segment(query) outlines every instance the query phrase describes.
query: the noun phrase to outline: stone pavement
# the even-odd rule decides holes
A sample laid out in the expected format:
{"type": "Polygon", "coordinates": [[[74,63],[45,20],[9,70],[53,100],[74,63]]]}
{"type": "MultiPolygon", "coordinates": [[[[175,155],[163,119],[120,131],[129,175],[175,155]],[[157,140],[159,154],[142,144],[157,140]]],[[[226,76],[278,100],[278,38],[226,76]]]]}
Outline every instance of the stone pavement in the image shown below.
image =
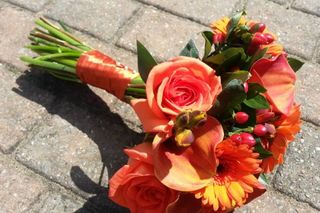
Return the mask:
{"type": "Polygon", "coordinates": [[[21,212],[127,212],[107,199],[106,195],[107,179],[127,161],[121,148],[137,143],[142,137],[139,122],[129,106],[118,101],[113,97],[100,90],[82,85],[60,81],[38,70],[28,71],[28,67],[19,61],[18,57],[29,52],[22,47],[28,43],[27,34],[34,26],[33,21],[36,17],[44,16],[52,20],[62,20],[80,37],[84,39],[90,44],[130,66],[136,68],[135,40],[139,39],[155,54],[161,59],[176,56],[190,37],[198,37],[197,33],[205,29],[211,21],[225,15],[230,15],[237,10],[246,8],[249,17],[264,22],[275,32],[290,54],[300,58],[306,62],[298,74],[297,93],[297,101],[302,104],[304,124],[295,142],[291,144],[287,153],[285,163],[277,169],[276,173],[270,176],[270,184],[269,191],[259,198],[235,212],[307,212],[319,212],[320,208],[320,95],[320,0],[314,0],[171,0],[5,0],[0,0],[0,179],[0,213],[21,212]]]}

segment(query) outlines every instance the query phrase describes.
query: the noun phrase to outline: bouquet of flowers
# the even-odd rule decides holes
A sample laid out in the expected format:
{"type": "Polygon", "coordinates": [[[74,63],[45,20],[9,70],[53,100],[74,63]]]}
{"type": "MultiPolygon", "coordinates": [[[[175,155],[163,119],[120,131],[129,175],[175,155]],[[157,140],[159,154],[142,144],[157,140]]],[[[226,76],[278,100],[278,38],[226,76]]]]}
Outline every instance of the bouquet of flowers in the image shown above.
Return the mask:
{"type": "Polygon", "coordinates": [[[277,37],[262,23],[245,19],[245,13],[241,12],[230,18],[225,17],[211,24],[211,31],[201,32],[205,42],[203,55],[200,59],[200,54],[194,42],[190,40],[178,56],[161,63],[157,62],[144,46],[138,40],[137,45],[138,65],[139,73],[85,44],[66,30],[57,26],[42,18],[36,21],[37,27],[30,34],[31,45],[26,46],[39,55],[35,57],[21,57],[21,59],[33,66],[41,67],[54,76],[61,79],[89,84],[105,90],[131,105],[141,121],[146,136],[140,145],[123,150],[130,160],[109,181],[109,198],[120,205],[128,208],[133,212],[229,212],[247,203],[264,192],[266,179],[264,174],[272,172],[276,165],[281,164],[288,144],[293,141],[300,128],[300,106],[294,102],[295,72],[303,65],[300,61],[288,57],[281,45],[277,43],[277,37]]]}

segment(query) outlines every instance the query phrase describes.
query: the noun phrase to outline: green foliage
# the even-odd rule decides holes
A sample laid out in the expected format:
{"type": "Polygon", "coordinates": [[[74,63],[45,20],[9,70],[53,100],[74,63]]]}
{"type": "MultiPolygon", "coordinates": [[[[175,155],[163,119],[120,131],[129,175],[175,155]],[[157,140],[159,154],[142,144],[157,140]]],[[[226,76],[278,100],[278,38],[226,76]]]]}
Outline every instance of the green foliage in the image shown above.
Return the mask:
{"type": "Polygon", "coordinates": [[[232,115],[233,109],[233,108],[238,106],[239,105],[245,100],[246,96],[243,85],[242,86],[242,81],[238,79],[233,79],[228,83],[222,91],[217,98],[215,105],[210,112],[211,113],[215,116],[217,117],[224,118],[232,115]]]}
{"type": "Polygon", "coordinates": [[[138,68],[140,75],[144,82],[146,82],[148,77],[149,73],[154,66],[158,64],[157,63],[156,61],[150,53],[144,46],[141,42],[137,41],[137,46],[138,64],[138,68]]]}
{"type": "Polygon", "coordinates": [[[249,99],[244,100],[243,103],[248,106],[254,109],[268,109],[270,107],[268,102],[265,97],[261,95],[258,95],[254,97],[249,99]]]}
{"type": "Polygon", "coordinates": [[[205,40],[205,44],[204,53],[203,59],[207,57],[208,57],[208,56],[210,53],[212,49],[213,41],[213,33],[210,31],[205,31],[201,33],[201,34],[205,40]]]}
{"type": "Polygon", "coordinates": [[[223,88],[231,81],[235,79],[241,80],[243,84],[247,79],[248,81],[249,75],[250,75],[248,71],[236,71],[234,72],[227,72],[222,74],[221,76],[223,88]]]}
{"type": "Polygon", "coordinates": [[[196,46],[194,41],[191,38],[184,48],[180,53],[180,56],[184,56],[196,58],[199,58],[199,52],[196,46]]]}
{"type": "Polygon", "coordinates": [[[257,142],[254,148],[254,152],[259,153],[259,158],[262,159],[269,158],[267,157],[273,156],[272,152],[268,151],[269,150],[264,149],[261,143],[261,140],[258,138],[256,138],[256,142],[257,142]]]}
{"type": "Polygon", "coordinates": [[[289,64],[294,71],[296,72],[302,67],[304,63],[299,60],[294,58],[288,57],[288,59],[287,59],[289,64]]]}

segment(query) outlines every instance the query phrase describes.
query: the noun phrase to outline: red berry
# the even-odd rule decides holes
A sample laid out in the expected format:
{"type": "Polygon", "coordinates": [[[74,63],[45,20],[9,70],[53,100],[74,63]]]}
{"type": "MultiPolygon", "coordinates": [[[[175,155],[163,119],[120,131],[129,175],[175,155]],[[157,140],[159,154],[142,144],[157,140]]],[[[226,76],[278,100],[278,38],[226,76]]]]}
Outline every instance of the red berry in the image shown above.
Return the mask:
{"type": "Polygon", "coordinates": [[[251,43],[257,45],[263,45],[268,44],[268,40],[265,36],[265,34],[258,32],[254,34],[252,38],[251,43]]]}
{"type": "Polygon", "coordinates": [[[245,93],[247,93],[249,88],[248,87],[248,83],[246,82],[243,84],[245,93]]]}
{"type": "Polygon", "coordinates": [[[243,112],[237,112],[235,115],[235,119],[236,123],[241,124],[243,124],[247,122],[249,118],[249,115],[247,113],[243,112]]]}
{"type": "Polygon", "coordinates": [[[256,143],[256,142],[253,136],[249,133],[241,133],[242,144],[246,144],[250,146],[251,147],[255,145],[256,143]]]}
{"type": "Polygon", "coordinates": [[[241,135],[239,134],[234,134],[230,137],[233,142],[235,142],[239,144],[241,144],[242,140],[241,135]]]}
{"type": "Polygon", "coordinates": [[[263,136],[268,132],[266,127],[265,126],[261,124],[256,124],[258,125],[255,125],[253,132],[255,135],[259,136],[263,136]]]}
{"type": "Polygon", "coordinates": [[[257,23],[253,25],[252,25],[250,29],[250,31],[251,33],[260,32],[262,33],[265,29],[266,28],[265,24],[261,23],[257,23]]]}
{"type": "Polygon", "coordinates": [[[269,33],[265,33],[264,36],[267,40],[268,42],[268,44],[273,42],[274,41],[274,37],[270,34],[269,33]]]}

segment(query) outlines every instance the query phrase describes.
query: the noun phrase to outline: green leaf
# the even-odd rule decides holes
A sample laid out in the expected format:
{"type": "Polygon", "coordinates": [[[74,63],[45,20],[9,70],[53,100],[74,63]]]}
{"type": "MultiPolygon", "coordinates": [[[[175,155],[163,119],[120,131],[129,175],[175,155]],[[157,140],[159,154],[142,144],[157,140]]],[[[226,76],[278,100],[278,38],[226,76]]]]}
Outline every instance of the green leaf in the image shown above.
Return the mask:
{"type": "Polygon", "coordinates": [[[255,62],[260,59],[263,58],[263,57],[266,53],[268,49],[268,47],[267,47],[263,49],[258,51],[251,59],[250,62],[246,68],[249,70],[254,63],[255,62]]]}
{"type": "Polygon", "coordinates": [[[240,64],[245,61],[247,56],[246,55],[243,48],[236,48],[232,47],[225,50],[218,54],[214,55],[211,56],[205,59],[204,60],[205,63],[217,65],[218,66],[216,69],[218,73],[222,70],[226,70],[232,66],[236,66],[236,65],[240,64]]]}
{"type": "Polygon", "coordinates": [[[206,58],[210,53],[212,48],[213,42],[213,33],[210,31],[205,31],[201,33],[201,34],[205,40],[205,45],[204,54],[203,58],[206,58]]]}
{"type": "Polygon", "coordinates": [[[146,83],[149,73],[154,66],[158,64],[157,63],[156,61],[146,48],[145,48],[143,44],[137,40],[137,46],[138,64],[138,69],[141,77],[146,83]]]}
{"type": "Polygon", "coordinates": [[[180,52],[180,56],[184,56],[196,58],[199,58],[199,52],[193,40],[191,38],[182,51],[180,52]]]}
{"type": "Polygon", "coordinates": [[[304,63],[299,60],[294,58],[288,57],[288,59],[287,59],[289,64],[294,71],[296,72],[302,67],[304,63]]]}
{"type": "Polygon", "coordinates": [[[254,152],[259,153],[259,158],[262,159],[267,158],[271,156],[273,156],[272,152],[268,151],[269,150],[264,149],[261,143],[260,139],[257,139],[257,142],[254,148],[254,152]]]}
{"type": "Polygon", "coordinates": [[[222,117],[233,114],[232,113],[232,109],[244,101],[246,97],[245,91],[244,93],[244,88],[242,85],[242,81],[237,79],[234,79],[229,82],[222,91],[219,95],[218,97],[215,105],[209,113],[210,114],[211,113],[217,117],[222,117]]]}
{"type": "Polygon", "coordinates": [[[256,95],[255,97],[248,99],[244,100],[243,103],[248,106],[254,109],[268,109],[270,107],[268,102],[264,96],[260,95],[256,95]]]}
{"type": "Polygon", "coordinates": [[[265,186],[266,186],[270,185],[267,183],[269,182],[265,174],[263,173],[262,172],[259,176],[258,181],[265,186]]]}
{"type": "Polygon", "coordinates": [[[234,72],[228,72],[224,73],[221,75],[222,83],[223,87],[228,84],[231,80],[237,79],[242,81],[243,84],[244,82],[249,79],[250,73],[247,71],[236,71],[234,72]]]}
{"type": "Polygon", "coordinates": [[[247,99],[250,99],[260,94],[261,93],[265,93],[267,91],[264,87],[257,83],[248,83],[248,88],[247,99]]]}
{"type": "Polygon", "coordinates": [[[228,39],[228,38],[232,32],[238,25],[240,20],[243,15],[247,15],[246,14],[243,10],[242,12],[240,12],[234,15],[230,20],[227,26],[227,37],[226,35],[227,39],[228,39]]]}

